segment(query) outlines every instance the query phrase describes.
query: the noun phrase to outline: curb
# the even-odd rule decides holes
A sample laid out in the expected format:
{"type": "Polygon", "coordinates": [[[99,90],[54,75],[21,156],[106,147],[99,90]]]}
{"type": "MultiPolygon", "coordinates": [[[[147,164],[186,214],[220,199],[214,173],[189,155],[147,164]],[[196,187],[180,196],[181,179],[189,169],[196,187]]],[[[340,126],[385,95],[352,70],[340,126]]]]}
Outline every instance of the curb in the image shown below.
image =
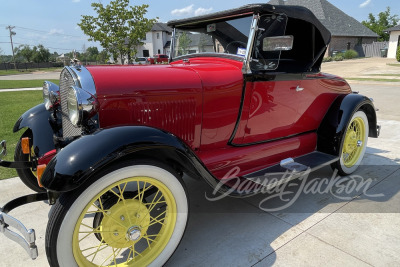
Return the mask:
{"type": "Polygon", "coordinates": [[[6,89],[0,89],[0,92],[9,92],[24,91],[38,91],[43,89],[43,87],[37,87],[33,88],[22,88],[6,89]]]}

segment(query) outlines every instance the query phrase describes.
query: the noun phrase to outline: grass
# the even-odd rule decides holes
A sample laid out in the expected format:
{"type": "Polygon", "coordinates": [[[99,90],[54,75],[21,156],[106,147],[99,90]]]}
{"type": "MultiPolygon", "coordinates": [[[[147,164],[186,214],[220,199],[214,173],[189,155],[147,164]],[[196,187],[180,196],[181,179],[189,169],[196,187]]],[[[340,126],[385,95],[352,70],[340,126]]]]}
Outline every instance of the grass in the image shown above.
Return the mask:
{"type": "MultiPolygon", "coordinates": [[[[8,154],[3,160],[13,161],[13,156],[16,145],[21,135],[23,134],[24,130],[22,130],[16,133],[13,133],[13,128],[15,123],[22,114],[27,110],[34,106],[43,102],[42,95],[42,91],[24,91],[20,92],[0,92],[0,140],[7,140],[7,150],[8,154]]],[[[0,180],[8,178],[17,176],[16,170],[0,167],[0,180]]]]}
{"type": "MultiPolygon", "coordinates": [[[[21,88],[25,88],[42,87],[43,85],[43,80],[1,80],[0,78],[0,89],[8,89],[21,88]]],[[[52,81],[51,79],[47,81],[50,81],[54,83],[59,84],[59,80],[57,79],[58,80],[53,79],[52,81]]]]}
{"type": "Polygon", "coordinates": [[[368,81],[385,82],[400,82],[400,79],[387,79],[371,78],[344,78],[347,80],[364,81],[368,81]]]}
{"type": "Polygon", "coordinates": [[[27,69],[19,70],[10,69],[8,70],[0,70],[0,76],[12,75],[23,74],[31,73],[39,71],[60,71],[63,69],[59,68],[44,68],[40,69],[31,69],[25,70],[27,69]]]}
{"type": "Polygon", "coordinates": [[[400,67],[400,63],[398,64],[386,64],[390,66],[400,67]]]}

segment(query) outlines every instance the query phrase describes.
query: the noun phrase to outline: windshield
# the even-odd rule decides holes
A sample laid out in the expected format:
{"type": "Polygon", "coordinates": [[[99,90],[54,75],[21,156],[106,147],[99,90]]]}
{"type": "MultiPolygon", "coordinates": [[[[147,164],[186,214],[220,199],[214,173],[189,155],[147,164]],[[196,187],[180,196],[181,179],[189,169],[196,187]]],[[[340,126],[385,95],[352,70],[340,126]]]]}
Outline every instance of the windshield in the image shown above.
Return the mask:
{"type": "Polygon", "coordinates": [[[190,30],[176,29],[174,47],[172,56],[173,58],[190,54],[205,53],[225,53],[235,55],[244,58],[249,34],[252,21],[252,16],[247,16],[245,17],[224,21],[204,23],[199,24],[198,27],[191,27],[190,30]]]}

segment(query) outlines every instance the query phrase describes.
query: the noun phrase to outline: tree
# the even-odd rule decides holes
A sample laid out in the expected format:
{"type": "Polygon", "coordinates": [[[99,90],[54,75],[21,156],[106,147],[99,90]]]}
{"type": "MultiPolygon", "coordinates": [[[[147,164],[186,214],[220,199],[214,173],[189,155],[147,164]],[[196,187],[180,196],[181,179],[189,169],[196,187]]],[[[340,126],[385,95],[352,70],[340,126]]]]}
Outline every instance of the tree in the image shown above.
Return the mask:
{"type": "Polygon", "coordinates": [[[188,32],[182,32],[178,38],[178,53],[179,55],[183,55],[187,54],[187,51],[191,43],[192,42],[187,33],[188,32]]]}
{"type": "Polygon", "coordinates": [[[19,51],[18,49],[17,57],[22,56],[25,60],[27,62],[31,62],[33,55],[33,50],[27,45],[22,45],[18,47],[19,51]]]}
{"type": "Polygon", "coordinates": [[[33,53],[32,60],[36,63],[45,62],[49,62],[50,56],[51,54],[48,49],[46,49],[43,45],[39,44],[36,48],[36,46],[33,47],[33,53]]]}
{"type": "Polygon", "coordinates": [[[96,47],[88,47],[86,50],[86,55],[87,61],[92,62],[93,62],[97,61],[97,57],[99,54],[98,48],[96,47]]]}
{"type": "Polygon", "coordinates": [[[108,61],[110,57],[109,53],[105,50],[102,51],[97,55],[96,60],[98,62],[103,64],[108,62],[106,61],[108,61]]]}
{"type": "Polygon", "coordinates": [[[92,3],[91,5],[97,14],[97,17],[87,15],[83,15],[81,21],[78,25],[85,34],[89,36],[89,41],[96,41],[100,42],[101,46],[112,54],[117,54],[123,63],[123,56],[128,56],[128,60],[137,53],[136,47],[143,44],[141,40],[145,38],[146,32],[150,31],[153,24],[159,19],[148,19],[143,16],[147,13],[148,5],[134,6],[129,6],[129,0],[115,0],[110,2],[110,4],[105,6],[101,3],[92,3]]]}
{"type": "Polygon", "coordinates": [[[367,21],[362,21],[362,24],[370,29],[379,35],[378,41],[388,41],[389,39],[389,34],[384,32],[384,30],[392,27],[396,26],[399,21],[399,19],[397,15],[391,15],[390,12],[390,7],[386,7],[386,11],[382,12],[379,13],[377,18],[371,13],[369,14],[368,19],[367,21]]]}

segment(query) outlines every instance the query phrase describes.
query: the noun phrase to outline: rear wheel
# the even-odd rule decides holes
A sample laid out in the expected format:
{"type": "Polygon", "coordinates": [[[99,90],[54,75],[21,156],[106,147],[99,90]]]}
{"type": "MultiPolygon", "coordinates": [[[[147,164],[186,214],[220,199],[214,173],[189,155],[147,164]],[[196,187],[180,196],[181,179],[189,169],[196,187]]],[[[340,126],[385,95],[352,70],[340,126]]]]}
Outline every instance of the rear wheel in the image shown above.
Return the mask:
{"type": "MultiPolygon", "coordinates": [[[[27,168],[25,169],[16,169],[18,175],[23,183],[31,189],[37,192],[44,192],[45,190],[46,189],[39,187],[37,179],[35,174],[31,169],[27,168]]],[[[15,162],[16,161],[30,161],[30,155],[22,153],[21,140],[22,138],[26,137],[30,138],[30,139],[32,143],[33,137],[31,130],[27,130],[21,137],[16,146],[14,157],[15,162]]],[[[32,148],[32,144],[30,144],[31,146],[32,148]]]]}
{"type": "Polygon", "coordinates": [[[340,154],[340,160],[332,167],[338,169],[340,175],[348,175],[352,173],[357,169],[361,162],[364,156],[367,145],[368,138],[369,132],[369,127],[368,120],[366,115],[363,111],[359,110],[352,117],[348,125],[345,133],[341,143],[340,154]]]}
{"type": "Polygon", "coordinates": [[[121,167],[114,167],[108,171],[91,184],[81,188],[75,192],[64,194],[55,205],[46,231],[46,253],[51,266],[162,266],[174,252],[182,237],[186,226],[188,214],[188,200],[180,177],[172,170],[166,167],[160,167],[155,164],[121,167]]]}

